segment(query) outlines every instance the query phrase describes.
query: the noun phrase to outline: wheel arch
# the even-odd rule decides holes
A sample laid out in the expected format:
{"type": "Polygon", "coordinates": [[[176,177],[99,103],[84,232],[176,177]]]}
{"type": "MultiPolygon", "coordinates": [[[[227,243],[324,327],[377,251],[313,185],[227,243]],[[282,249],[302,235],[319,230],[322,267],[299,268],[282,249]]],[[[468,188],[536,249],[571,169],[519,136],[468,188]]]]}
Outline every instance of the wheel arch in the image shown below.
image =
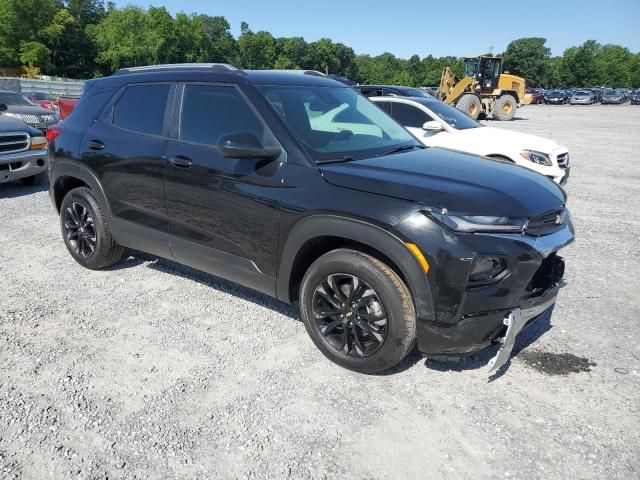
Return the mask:
{"type": "Polygon", "coordinates": [[[336,248],[347,247],[366,253],[384,262],[400,276],[411,293],[417,317],[430,320],[434,318],[432,296],[427,276],[414,256],[399,236],[381,227],[359,219],[325,214],[306,217],[293,227],[284,245],[279,265],[278,276],[276,284],[277,296],[280,300],[290,303],[297,300],[301,281],[308,267],[323,254],[336,248]]]}
{"type": "Polygon", "coordinates": [[[511,95],[515,99],[517,104],[520,104],[520,100],[519,96],[517,92],[512,90],[502,90],[500,93],[499,97],[501,97],[507,95],[511,95]]]}
{"type": "Polygon", "coordinates": [[[63,163],[56,165],[50,186],[54,203],[57,210],[59,213],[62,201],[67,192],[75,188],[84,186],[90,188],[94,194],[98,196],[102,206],[109,217],[111,216],[111,210],[102,186],[94,172],[87,167],[83,165],[72,163],[63,163]]]}

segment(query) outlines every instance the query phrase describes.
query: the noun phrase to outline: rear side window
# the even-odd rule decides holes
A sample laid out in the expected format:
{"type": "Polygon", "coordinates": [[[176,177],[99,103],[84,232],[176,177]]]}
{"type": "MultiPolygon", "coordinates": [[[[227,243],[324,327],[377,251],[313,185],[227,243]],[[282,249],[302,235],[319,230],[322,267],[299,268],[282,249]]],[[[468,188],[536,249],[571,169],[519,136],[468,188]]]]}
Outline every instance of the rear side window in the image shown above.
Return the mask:
{"type": "Polygon", "coordinates": [[[124,129],[147,134],[161,135],[163,128],[165,109],[170,87],[167,83],[166,85],[136,85],[128,87],[118,100],[114,108],[113,115],[113,124],[124,129]]]}
{"type": "Polygon", "coordinates": [[[393,103],[392,108],[392,117],[402,125],[406,127],[422,128],[422,127],[425,122],[433,120],[431,117],[421,110],[408,104],[400,103],[393,103]]]}
{"type": "Polygon", "coordinates": [[[183,100],[180,133],[181,140],[209,145],[217,145],[220,137],[231,133],[248,132],[253,134],[264,142],[265,130],[261,122],[244,99],[234,87],[207,85],[186,85],[183,100]]]}

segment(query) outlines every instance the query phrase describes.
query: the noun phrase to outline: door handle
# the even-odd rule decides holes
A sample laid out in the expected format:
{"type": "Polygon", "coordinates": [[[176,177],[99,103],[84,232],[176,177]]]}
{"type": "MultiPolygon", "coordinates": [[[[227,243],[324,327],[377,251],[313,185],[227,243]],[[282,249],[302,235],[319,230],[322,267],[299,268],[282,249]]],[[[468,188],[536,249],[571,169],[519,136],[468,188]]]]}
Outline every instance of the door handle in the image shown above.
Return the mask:
{"type": "Polygon", "coordinates": [[[176,168],[187,169],[191,167],[193,163],[191,159],[185,156],[179,155],[178,156],[170,157],[168,160],[169,164],[176,168]]]}
{"type": "Polygon", "coordinates": [[[99,140],[88,140],[87,144],[90,149],[97,150],[102,150],[105,146],[103,142],[99,140]]]}

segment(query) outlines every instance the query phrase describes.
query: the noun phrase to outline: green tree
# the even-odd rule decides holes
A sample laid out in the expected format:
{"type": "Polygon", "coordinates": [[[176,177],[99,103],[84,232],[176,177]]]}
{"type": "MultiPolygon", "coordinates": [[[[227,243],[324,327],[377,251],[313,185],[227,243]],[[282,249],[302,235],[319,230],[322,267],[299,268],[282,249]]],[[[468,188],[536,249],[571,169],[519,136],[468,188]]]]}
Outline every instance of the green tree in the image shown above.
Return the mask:
{"type": "Polygon", "coordinates": [[[596,59],[602,47],[594,40],[589,40],[579,47],[572,47],[566,50],[563,55],[559,70],[560,80],[563,86],[593,86],[597,84],[597,70],[596,59]]]}
{"type": "Polygon", "coordinates": [[[599,85],[605,85],[627,87],[631,87],[631,69],[633,56],[628,49],[617,45],[604,45],[598,52],[595,59],[596,69],[596,74],[594,81],[599,85]]]}
{"type": "Polygon", "coordinates": [[[32,68],[36,67],[40,69],[48,68],[51,52],[46,46],[39,42],[33,41],[27,41],[25,42],[21,42],[20,47],[20,62],[24,65],[32,68]]]}
{"type": "Polygon", "coordinates": [[[265,31],[261,31],[254,33],[246,27],[244,32],[238,40],[238,49],[240,64],[241,68],[254,69],[271,69],[275,63],[277,55],[276,48],[276,41],[270,33],[265,31]]]}
{"type": "Polygon", "coordinates": [[[539,87],[547,83],[550,54],[550,50],[546,45],[546,39],[538,37],[533,37],[529,38],[522,38],[509,43],[504,54],[504,70],[524,78],[529,86],[539,87]]]}

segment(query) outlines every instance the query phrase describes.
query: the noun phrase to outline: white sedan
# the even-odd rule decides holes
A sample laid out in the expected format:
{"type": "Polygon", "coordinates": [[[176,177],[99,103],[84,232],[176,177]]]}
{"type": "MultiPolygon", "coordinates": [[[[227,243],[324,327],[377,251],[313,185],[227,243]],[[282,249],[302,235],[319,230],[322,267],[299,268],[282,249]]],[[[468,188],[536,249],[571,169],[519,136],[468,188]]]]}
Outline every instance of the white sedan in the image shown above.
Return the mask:
{"type": "Polygon", "coordinates": [[[566,184],[569,174],[569,154],[567,148],[551,140],[535,136],[482,125],[457,109],[434,99],[413,97],[369,97],[375,103],[402,125],[426,146],[436,146],[513,162],[542,174],[562,185],[566,184]]]}

